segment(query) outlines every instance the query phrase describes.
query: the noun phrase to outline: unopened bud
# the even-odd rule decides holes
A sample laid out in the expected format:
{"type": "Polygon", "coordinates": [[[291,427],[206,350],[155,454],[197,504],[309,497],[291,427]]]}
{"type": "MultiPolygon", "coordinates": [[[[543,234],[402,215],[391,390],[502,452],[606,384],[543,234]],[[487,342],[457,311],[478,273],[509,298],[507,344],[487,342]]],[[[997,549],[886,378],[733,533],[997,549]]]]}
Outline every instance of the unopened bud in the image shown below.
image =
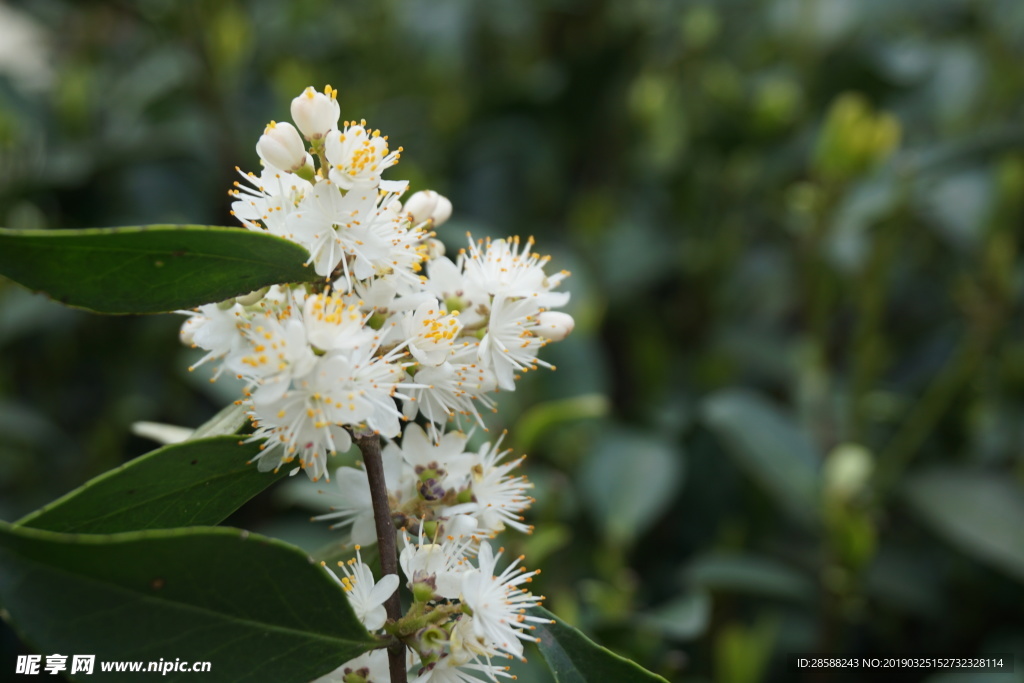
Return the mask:
{"type": "Polygon", "coordinates": [[[829,454],[825,461],[823,476],[826,495],[841,502],[849,501],[860,493],[868,483],[874,469],[873,455],[865,448],[857,444],[843,443],[835,447],[829,454]]]}
{"type": "Polygon", "coordinates": [[[291,115],[297,127],[308,140],[313,141],[322,139],[331,130],[337,128],[340,115],[340,108],[336,100],[337,92],[328,85],[323,93],[319,93],[311,86],[306,88],[302,94],[291,101],[291,115]]]}
{"type": "Polygon", "coordinates": [[[276,168],[289,172],[295,172],[307,164],[308,157],[303,141],[295,127],[286,122],[278,123],[272,121],[266,128],[256,145],[257,152],[263,161],[276,168]]]}
{"type": "Polygon", "coordinates": [[[427,580],[415,581],[411,587],[411,591],[416,602],[428,602],[435,599],[436,590],[434,585],[433,576],[427,580]]]}
{"type": "Polygon", "coordinates": [[[431,218],[440,197],[435,191],[429,190],[415,192],[405,203],[404,209],[411,216],[413,224],[419,224],[431,218]]]}
{"type": "Polygon", "coordinates": [[[354,671],[348,668],[344,669],[342,681],[344,683],[368,683],[369,669],[367,666],[354,671]]]}
{"type": "Polygon", "coordinates": [[[538,325],[535,329],[536,334],[546,339],[554,341],[560,341],[566,338],[573,330],[575,322],[571,315],[557,311],[544,311],[537,316],[538,325]]]}
{"type": "Polygon", "coordinates": [[[434,226],[439,226],[446,222],[451,216],[453,208],[451,202],[444,196],[438,194],[437,203],[431,216],[434,226]]]}

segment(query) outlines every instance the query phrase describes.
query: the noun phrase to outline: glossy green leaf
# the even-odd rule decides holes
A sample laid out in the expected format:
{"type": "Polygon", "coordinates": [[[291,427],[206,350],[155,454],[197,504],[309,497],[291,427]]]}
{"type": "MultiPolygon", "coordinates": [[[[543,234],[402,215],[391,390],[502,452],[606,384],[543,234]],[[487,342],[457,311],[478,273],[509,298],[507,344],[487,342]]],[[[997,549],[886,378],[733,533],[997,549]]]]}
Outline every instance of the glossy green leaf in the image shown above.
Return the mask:
{"type": "Polygon", "coordinates": [[[633,543],[662,514],[677,494],[685,473],[684,453],[665,440],[637,431],[615,428],[602,433],[580,474],[580,485],[594,515],[608,538],[615,543],[633,543]]]}
{"type": "MultiPolygon", "coordinates": [[[[138,532],[106,536],[61,534],[0,524],[0,603],[23,638],[43,653],[87,653],[97,655],[94,673],[83,680],[124,681],[125,673],[101,672],[103,661],[210,661],[212,669],[200,677],[210,683],[307,683],[372,647],[374,641],[355,616],[340,586],[298,549],[278,541],[236,529],[208,528],[138,532]]],[[[161,681],[195,681],[196,673],[169,672],[161,681]]]]}
{"type": "Polygon", "coordinates": [[[59,532],[92,533],[113,533],[148,529],[217,524],[255,495],[286,475],[286,471],[260,472],[247,462],[259,453],[259,443],[240,445],[238,436],[221,436],[195,441],[189,441],[160,448],[99,476],[47,506],[18,521],[19,525],[59,532]]]}
{"type": "Polygon", "coordinates": [[[988,473],[945,469],[925,473],[913,477],[907,482],[906,495],[919,516],[945,539],[965,553],[1024,582],[1024,491],[1007,478],[988,473]]]}
{"type": "Polygon", "coordinates": [[[810,441],[791,418],[759,396],[751,392],[731,389],[717,392],[704,401],[703,420],[721,440],[739,467],[758,482],[796,520],[811,525],[819,513],[820,459],[810,441]]]}
{"type": "Polygon", "coordinates": [[[601,683],[609,680],[618,683],[665,683],[665,679],[646,670],[630,660],[626,659],[595,643],[578,630],[560,620],[550,612],[542,608],[533,608],[533,615],[554,620],[553,624],[538,624],[534,634],[539,638],[538,647],[557,683],[601,683]]]}
{"type": "Polygon", "coordinates": [[[318,278],[312,268],[303,265],[310,255],[302,246],[271,235],[238,228],[195,226],[153,225],[155,226],[77,230],[0,230],[0,274],[31,289],[43,291],[62,303],[103,313],[151,313],[172,311],[223,300],[277,283],[314,281],[318,278]]]}

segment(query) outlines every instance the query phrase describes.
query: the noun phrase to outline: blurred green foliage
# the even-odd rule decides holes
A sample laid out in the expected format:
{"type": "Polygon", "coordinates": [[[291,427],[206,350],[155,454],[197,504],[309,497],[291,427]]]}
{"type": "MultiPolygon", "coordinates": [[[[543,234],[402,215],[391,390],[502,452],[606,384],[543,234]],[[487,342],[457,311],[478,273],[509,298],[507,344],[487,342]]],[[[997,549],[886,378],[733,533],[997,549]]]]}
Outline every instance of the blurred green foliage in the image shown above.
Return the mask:
{"type": "MultiPolygon", "coordinates": [[[[539,371],[502,399],[493,433],[507,426],[510,446],[530,449],[536,534],[513,543],[545,571],[536,584],[551,610],[671,681],[793,681],[786,654],[1018,653],[1018,682],[1024,650],[1024,341],[1020,303],[1024,272],[1017,255],[1024,207],[1024,5],[1016,0],[725,0],[718,2],[539,0],[384,0],[374,3],[152,0],[80,3],[46,1],[3,5],[9,50],[0,49],[0,223],[8,227],[70,228],[155,223],[232,224],[226,194],[237,167],[256,168],[255,141],[267,120],[285,118],[290,99],[308,84],[339,88],[343,117],[367,119],[407,150],[394,176],[451,196],[457,213],[439,236],[455,249],[463,234],[533,234],[572,275],[574,334],[546,354],[559,372],[539,371]]],[[[173,317],[103,318],[65,309],[0,282],[0,517],[11,520],[150,446],[129,434],[136,419],[198,425],[225,404],[235,389],[189,374],[173,317]]],[[[232,521],[313,547],[326,537],[269,495],[255,500],[232,521]]],[[[908,670],[904,680],[950,681],[952,677],[908,670]]],[[[865,680],[832,671],[815,680],[865,680]]],[[[544,680],[533,662],[520,679],[544,680]]]]}

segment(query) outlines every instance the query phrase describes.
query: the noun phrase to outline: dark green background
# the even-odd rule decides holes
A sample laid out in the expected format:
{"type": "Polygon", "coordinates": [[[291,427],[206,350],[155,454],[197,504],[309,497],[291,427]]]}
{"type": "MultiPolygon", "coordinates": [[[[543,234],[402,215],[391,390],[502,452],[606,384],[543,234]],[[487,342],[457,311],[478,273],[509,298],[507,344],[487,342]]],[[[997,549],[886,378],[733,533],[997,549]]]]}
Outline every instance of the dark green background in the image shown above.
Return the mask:
{"type": "MultiPolygon", "coordinates": [[[[287,119],[288,101],[308,84],[338,88],[343,118],[365,118],[406,150],[390,176],[449,195],[456,211],[439,236],[454,250],[468,228],[477,236],[532,235],[569,277],[576,332],[544,355],[560,369],[526,375],[515,394],[501,394],[491,433],[510,428],[507,444],[530,453],[526,471],[536,483],[535,536],[503,540],[545,571],[534,584],[550,609],[600,642],[674,681],[790,681],[787,653],[859,655],[1018,653],[1016,678],[987,675],[984,681],[1024,680],[1024,340],[1019,303],[1024,277],[1017,255],[1024,194],[1024,5],[1017,0],[731,0],[711,2],[541,0],[328,2],[46,2],[14,3],[35,21],[50,71],[23,73],[0,58],[0,224],[14,228],[75,228],[156,223],[231,224],[227,194],[237,166],[256,170],[255,142],[267,121],[287,119]],[[874,163],[845,162],[817,143],[835,98],[853,91],[900,122],[900,146],[874,163]],[[875,463],[876,478],[847,496],[834,476],[824,485],[821,463],[842,443],[861,444],[875,463]]],[[[100,317],[61,308],[6,282],[0,284],[0,517],[12,520],[152,446],[128,431],[137,419],[197,426],[228,401],[232,388],[185,371],[192,357],[177,344],[177,317],[100,317]]],[[[316,548],[326,535],[271,491],[228,521],[316,548]]],[[[968,678],[914,671],[902,680],[950,683],[968,678]]],[[[863,675],[832,672],[805,680],[867,680],[863,675]]],[[[3,663],[21,647],[5,631],[3,663]]],[[[838,145],[858,146],[849,127],[838,145]]]]}

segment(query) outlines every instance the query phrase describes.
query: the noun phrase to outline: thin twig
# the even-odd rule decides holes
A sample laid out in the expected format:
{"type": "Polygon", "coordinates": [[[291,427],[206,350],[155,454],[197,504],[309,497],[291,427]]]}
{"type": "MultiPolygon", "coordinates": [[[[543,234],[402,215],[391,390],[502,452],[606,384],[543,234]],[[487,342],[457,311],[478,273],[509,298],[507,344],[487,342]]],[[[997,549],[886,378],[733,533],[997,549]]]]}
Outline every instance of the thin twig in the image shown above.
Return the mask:
{"type": "MultiPolygon", "coordinates": [[[[368,477],[381,565],[383,575],[398,574],[396,543],[396,534],[390,510],[381,454],[380,437],[374,434],[357,435],[356,444],[361,452],[368,477]]],[[[389,662],[392,683],[407,683],[406,667],[405,646],[399,640],[388,648],[389,662]]],[[[397,589],[384,604],[389,621],[398,621],[402,616],[399,595],[397,589]]]]}

